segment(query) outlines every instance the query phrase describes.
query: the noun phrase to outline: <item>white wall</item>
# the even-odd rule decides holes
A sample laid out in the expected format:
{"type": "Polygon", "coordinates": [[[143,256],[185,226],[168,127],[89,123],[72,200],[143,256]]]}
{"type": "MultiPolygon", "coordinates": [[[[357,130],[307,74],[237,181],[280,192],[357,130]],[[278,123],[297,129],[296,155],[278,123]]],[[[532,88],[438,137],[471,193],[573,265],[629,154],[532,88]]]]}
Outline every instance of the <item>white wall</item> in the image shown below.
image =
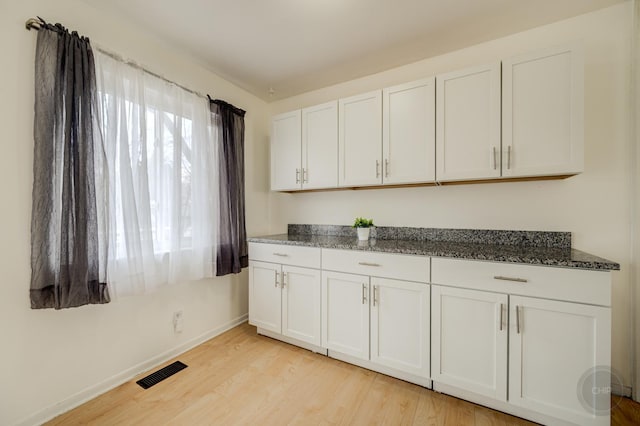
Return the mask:
{"type": "Polygon", "coordinates": [[[378,225],[507,229],[560,230],[573,232],[575,247],[622,263],[622,271],[614,273],[613,364],[630,383],[629,289],[630,245],[630,65],[631,7],[629,3],[334,86],[266,105],[262,101],[205,70],[194,61],[121,20],[77,0],[0,2],[0,44],[4,56],[0,74],[0,192],[3,200],[0,219],[0,424],[34,423],[104,389],[172,351],[183,348],[237,320],[247,313],[247,274],[170,287],[151,295],[121,299],[109,304],[58,311],[29,309],[28,291],[30,274],[29,251],[32,171],[33,67],[36,33],[24,30],[25,19],[38,15],[91,37],[92,43],[136,60],[150,69],[194,89],[228,101],[248,111],[246,117],[247,225],[249,235],[284,232],[288,223],[320,223],[349,224],[357,215],[372,216],[378,225]],[[512,183],[298,194],[268,194],[268,115],[395,84],[575,39],[584,40],[586,51],[585,84],[585,174],[561,181],[512,183]],[[184,309],[185,325],[183,334],[172,334],[171,315],[175,309],[184,309]]]}
{"type": "Polygon", "coordinates": [[[630,385],[630,312],[629,307],[630,271],[630,114],[630,48],[632,4],[628,2],[623,4],[397,68],[391,70],[279,101],[270,104],[271,115],[456,69],[497,60],[521,53],[574,40],[583,40],[585,48],[585,173],[562,181],[485,184],[398,189],[386,189],[273,195],[271,201],[270,232],[286,232],[286,223],[351,224],[355,216],[372,217],[377,225],[572,231],[574,247],[620,262],[622,270],[613,274],[613,367],[620,372],[626,384],[630,385]]]}
{"type": "Polygon", "coordinates": [[[30,228],[33,145],[34,58],[36,33],[24,30],[25,19],[39,15],[51,22],[58,22],[91,38],[92,43],[133,59],[150,69],[195,90],[226,100],[246,110],[247,225],[249,234],[263,234],[268,232],[267,213],[268,206],[267,175],[268,144],[265,103],[204,69],[193,61],[135,28],[122,19],[113,17],[81,1],[73,0],[0,1],[0,40],[3,57],[0,74],[0,192],[2,199],[0,220],[0,424],[8,425],[20,422],[36,423],[121,380],[176,350],[182,349],[244,317],[247,312],[247,274],[180,285],[162,290],[154,294],[120,299],[109,304],[62,310],[31,310],[29,305],[30,255],[30,228]],[[184,310],[184,332],[177,335],[172,332],[172,312],[178,309],[184,310]]]}
{"type": "Polygon", "coordinates": [[[632,149],[630,155],[632,159],[632,184],[631,189],[635,195],[632,199],[632,226],[631,230],[632,240],[632,259],[630,275],[631,279],[631,309],[632,325],[631,329],[633,346],[632,351],[633,355],[632,376],[633,399],[640,402],[640,390],[637,386],[640,382],[640,336],[640,314],[634,308],[640,306],[640,265],[637,260],[640,255],[640,198],[638,194],[640,187],[640,50],[640,1],[634,0],[632,39],[632,59],[633,63],[632,70],[632,103],[631,112],[633,116],[632,124],[633,134],[632,149]]]}

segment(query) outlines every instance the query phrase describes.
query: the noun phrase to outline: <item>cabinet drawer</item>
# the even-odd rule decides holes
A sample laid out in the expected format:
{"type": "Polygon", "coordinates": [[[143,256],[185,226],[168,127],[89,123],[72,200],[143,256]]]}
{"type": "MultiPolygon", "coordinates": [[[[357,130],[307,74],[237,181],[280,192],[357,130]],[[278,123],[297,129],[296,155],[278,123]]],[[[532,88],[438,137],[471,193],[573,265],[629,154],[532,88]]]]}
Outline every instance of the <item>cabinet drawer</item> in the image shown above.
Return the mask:
{"type": "Polygon", "coordinates": [[[379,277],[410,281],[425,282],[429,282],[430,270],[430,262],[428,257],[421,256],[403,255],[362,251],[322,249],[322,269],[343,272],[379,277]]]}
{"type": "Polygon", "coordinates": [[[611,275],[609,271],[590,271],[577,269],[537,266],[440,258],[432,258],[432,283],[437,284],[527,296],[607,306],[611,306],[611,275]]]}
{"type": "Polygon", "coordinates": [[[254,260],[297,266],[320,269],[320,259],[321,249],[312,247],[305,247],[275,244],[255,243],[249,243],[249,259],[254,260]]]}

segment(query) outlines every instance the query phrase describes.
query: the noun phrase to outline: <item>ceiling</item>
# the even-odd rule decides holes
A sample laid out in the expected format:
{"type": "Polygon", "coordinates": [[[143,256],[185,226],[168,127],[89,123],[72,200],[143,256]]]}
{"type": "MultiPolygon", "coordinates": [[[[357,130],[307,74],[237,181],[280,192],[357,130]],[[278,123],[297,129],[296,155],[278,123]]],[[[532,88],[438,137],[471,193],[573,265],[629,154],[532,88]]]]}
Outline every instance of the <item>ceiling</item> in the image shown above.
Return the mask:
{"type": "Polygon", "coordinates": [[[179,0],[109,0],[83,0],[97,7],[128,20],[176,48],[186,52],[215,73],[267,101],[272,101],[374,73],[450,51],[619,3],[624,0],[179,0]]]}

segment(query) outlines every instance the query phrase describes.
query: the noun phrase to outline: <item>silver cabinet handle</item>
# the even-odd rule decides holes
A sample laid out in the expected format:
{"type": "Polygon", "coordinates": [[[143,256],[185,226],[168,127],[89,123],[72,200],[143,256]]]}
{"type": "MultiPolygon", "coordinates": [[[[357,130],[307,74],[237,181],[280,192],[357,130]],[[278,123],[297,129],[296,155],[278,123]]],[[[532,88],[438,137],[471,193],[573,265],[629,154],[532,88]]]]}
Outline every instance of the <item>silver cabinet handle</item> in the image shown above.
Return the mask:
{"type": "Polygon", "coordinates": [[[493,278],[497,280],[510,281],[523,283],[527,283],[528,281],[527,279],[510,277],[502,276],[494,276],[493,278]]]}
{"type": "Polygon", "coordinates": [[[302,177],[303,183],[307,183],[309,182],[308,177],[308,169],[304,168],[302,170],[302,177]]]}
{"type": "Polygon", "coordinates": [[[378,302],[377,296],[378,286],[374,286],[373,289],[373,306],[375,307],[377,302],[378,302]]]}
{"type": "Polygon", "coordinates": [[[380,264],[376,263],[362,262],[358,262],[359,265],[366,266],[378,267],[381,266],[380,264]]]}
{"type": "Polygon", "coordinates": [[[385,166],[384,164],[385,172],[385,177],[389,177],[389,163],[388,159],[385,159],[385,166]]]}
{"type": "Polygon", "coordinates": [[[279,275],[277,271],[275,271],[275,286],[277,289],[278,285],[278,275],[279,275]]]}
{"type": "Polygon", "coordinates": [[[362,284],[362,303],[363,305],[367,303],[367,299],[366,294],[367,287],[366,284],[362,284]]]}
{"type": "Polygon", "coordinates": [[[507,151],[508,152],[507,159],[507,169],[510,169],[511,167],[511,150],[512,150],[511,146],[508,146],[507,151]]]}
{"type": "Polygon", "coordinates": [[[284,257],[288,257],[288,254],[283,253],[279,253],[275,252],[272,254],[275,256],[284,257]]]}
{"type": "Polygon", "coordinates": [[[380,164],[379,160],[376,160],[376,178],[379,178],[380,176],[380,172],[379,170],[380,164]]]}
{"type": "Polygon", "coordinates": [[[499,330],[502,331],[503,329],[503,305],[501,302],[499,305],[500,312],[499,315],[499,330]]]}
{"type": "Polygon", "coordinates": [[[287,283],[286,282],[287,274],[286,272],[282,272],[282,277],[281,288],[284,288],[287,283]]]}
{"type": "Polygon", "coordinates": [[[300,169],[298,168],[296,168],[296,184],[300,183],[300,169]]]}
{"type": "Polygon", "coordinates": [[[497,158],[496,153],[496,149],[495,145],[492,149],[493,168],[495,171],[497,168],[497,158]]]}
{"type": "Polygon", "coordinates": [[[516,328],[517,334],[520,334],[520,311],[519,306],[516,305],[515,307],[516,319],[516,328]]]}

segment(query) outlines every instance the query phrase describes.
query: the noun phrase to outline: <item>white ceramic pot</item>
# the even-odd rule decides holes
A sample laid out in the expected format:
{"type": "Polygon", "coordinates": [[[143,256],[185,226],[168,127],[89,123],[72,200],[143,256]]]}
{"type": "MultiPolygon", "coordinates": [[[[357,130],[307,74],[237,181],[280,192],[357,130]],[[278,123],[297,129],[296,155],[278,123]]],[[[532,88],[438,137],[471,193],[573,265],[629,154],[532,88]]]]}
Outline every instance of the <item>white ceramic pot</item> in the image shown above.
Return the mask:
{"type": "Polygon", "coordinates": [[[370,228],[359,228],[361,227],[355,229],[357,229],[358,240],[363,241],[365,241],[369,239],[370,233],[370,228]]]}

